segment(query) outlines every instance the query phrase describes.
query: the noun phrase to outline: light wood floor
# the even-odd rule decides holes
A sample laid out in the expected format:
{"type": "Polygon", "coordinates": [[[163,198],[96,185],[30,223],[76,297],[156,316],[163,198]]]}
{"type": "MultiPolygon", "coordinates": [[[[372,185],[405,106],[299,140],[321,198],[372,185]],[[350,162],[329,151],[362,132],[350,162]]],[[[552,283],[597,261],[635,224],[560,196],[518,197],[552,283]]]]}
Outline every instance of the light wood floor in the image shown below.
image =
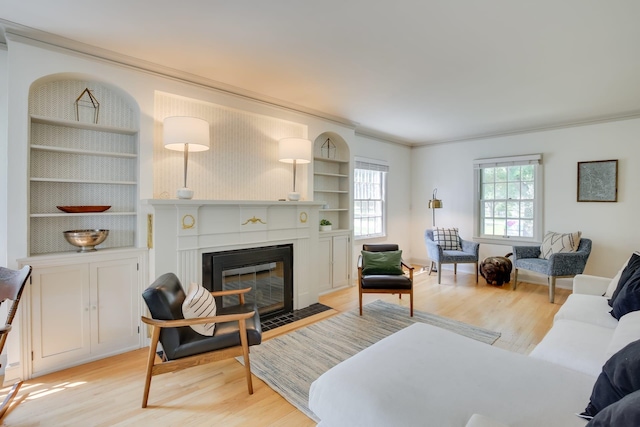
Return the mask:
{"type": "MultiPolygon", "coordinates": [[[[233,359],[155,377],[152,382],[148,409],[141,409],[141,404],[147,349],[143,349],[33,379],[25,382],[18,395],[19,405],[13,407],[3,420],[5,426],[215,426],[315,426],[314,422],[301,413],[260,380],[254,377],[254,395],[248,395],[242,366],[233,359]]],[[[454,273],[444,270],[441,286],[437,284],[435,275],[420,274],[415,277],[415,309],[429,312],[501,332],[501,337],[494,345],[516,352],[527,354],[540,341],[551,325],[553,316],[571,292],[558,288],[554,305],[548,303],[548,287],[529,284],[519,284],[517,291],[511,291],[510,285],[499,287],[485,285],[483,279],[476,285],[473,276],[461,273],[455,278],[454,273]]],[[[338,312],[357,308],[357,288],[353,287],[321,297],[321,302],[335,308],[338,312]]],[[[399,301],[397,296],[365,295],[365,303],[380,299],[408,306],[408,296],[399,301]]],[[[268,338],[282,331],[268,333],[268,338]]]]}

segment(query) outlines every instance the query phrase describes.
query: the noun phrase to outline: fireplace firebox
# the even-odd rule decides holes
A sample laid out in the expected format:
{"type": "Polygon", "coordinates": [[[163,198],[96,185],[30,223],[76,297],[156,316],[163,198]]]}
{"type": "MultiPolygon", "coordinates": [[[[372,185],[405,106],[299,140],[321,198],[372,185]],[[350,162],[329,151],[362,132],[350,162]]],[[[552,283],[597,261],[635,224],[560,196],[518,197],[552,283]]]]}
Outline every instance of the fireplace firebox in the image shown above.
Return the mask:
{"type": "MultiPolygon", "coordinates": [[[[246,303],[256,303],[262,321],[293,311],[293,244],[280,245],[227,251],[204,253],[202,257],[203,279],[203,286],[211,291],[232,290],[250,287],[251,291],[245,294],[246,303]]],[[[216,304],[221,307],[237,304],[237,296],[216,298],[216,304]]]]}

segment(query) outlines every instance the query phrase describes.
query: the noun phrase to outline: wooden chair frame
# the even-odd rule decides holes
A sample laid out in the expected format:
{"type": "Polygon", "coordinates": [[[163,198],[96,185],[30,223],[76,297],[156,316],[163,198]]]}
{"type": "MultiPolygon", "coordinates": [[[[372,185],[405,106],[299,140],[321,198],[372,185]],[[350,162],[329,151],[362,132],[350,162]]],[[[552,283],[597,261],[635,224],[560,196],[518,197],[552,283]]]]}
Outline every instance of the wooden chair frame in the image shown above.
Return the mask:
{"type": "Polygon", "coordinates": [[[414,299],[413,286],[413,276],[414,268],[403,261],[401,261],[401,268],[408,270],[409,275],[412,285],[410,289],[362,289],[362,256],[359,256],[358,263],[358,277],[359,299],[359,311],[361,317],[363,313],[363,294],[375,293],[376,294],[399,294],[399,299],[401,299],[403,294],[410,294],[410,317],[413,317],[413,303],[414,299]]]}
{"type": "MultiPolygon", "coordinates": [[[[23,291],[27,281],[31,275],[32,267],[27,265],[20,270],[13,270],[16,274],[11,281],[3,282],[3,289],[0,293],[1,303],[8,299],[12,299],[12,305],[9,307],[6,321],[4,326],[0,327],[0,353],[3,350],[9,333],[12,327],[12,323],[16,314],[21,297],[23,291]]],[[[20,388],[23,383],[22,381],[16,381],[0,406],[0,421],[4,416],[10,407],[20,388]]],[[[4,374],[0,378],[4,381],[4,374]]],[[[12,270],[3,268],[3,270],[12,270]]]]}
{"type": "MultiPolygon", "coordinates": [[[[216,316],[203,318],[168,320],[159,320],[142,316],[142,321],[152,327],[152,333],[148,356],[146,378],[142,404],[142,408],[146,408],[150,389],[151,378],[156,375],[180,370],[242,355],[244,360],[247,384],[249,394],[253,394],[253,388],[250,367],[248,338],[247,337],[246,321],[255,315],[255,311],[250,312],[216,316]],[[190,356],[173,360],[160,360],[157,354],[157,347],[162,328],[171,328],[210,323],[230,322],[231,321],[238,321],[239,325],[241,345],[190,356]],[[156,365],[156,359],[162,362],[156,365]]],[[[240,304],[245,304],[244,294],[252,289],[246,288],[238,290],[218,291],[210,292],[214,296],[238,295],[240,304]]]]}

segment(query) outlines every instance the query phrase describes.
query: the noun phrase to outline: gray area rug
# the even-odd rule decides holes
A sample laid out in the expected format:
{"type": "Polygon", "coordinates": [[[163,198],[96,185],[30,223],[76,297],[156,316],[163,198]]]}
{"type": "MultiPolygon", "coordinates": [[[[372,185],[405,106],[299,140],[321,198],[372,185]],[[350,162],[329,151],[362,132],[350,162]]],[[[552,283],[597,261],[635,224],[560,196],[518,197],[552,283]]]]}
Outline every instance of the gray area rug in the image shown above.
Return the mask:
{"type": "Polygon", "coordinates": [[[377,300],[364,306],[362,318],[358,313],[358,309],[343,313],[308,326],[266,341],[260,345],[251,347],[250,359],[252,372],[301,411],[315,421],[320,422],[308,406],[308,394],[311,383],[327,370],[376,342],[416,322],[426,323],[443,328],[491,345],[500,337],[498,333],[435,315],[414,310],[414,318],[409,317],[409,308],[377,300]]]}

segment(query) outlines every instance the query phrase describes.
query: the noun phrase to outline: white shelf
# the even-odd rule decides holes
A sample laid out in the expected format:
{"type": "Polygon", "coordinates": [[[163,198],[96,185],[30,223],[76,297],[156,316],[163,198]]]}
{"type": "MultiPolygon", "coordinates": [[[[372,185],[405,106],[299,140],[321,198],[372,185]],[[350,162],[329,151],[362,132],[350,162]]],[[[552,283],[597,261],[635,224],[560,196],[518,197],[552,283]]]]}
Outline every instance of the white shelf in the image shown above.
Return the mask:
{"type": "Polygon", "coordinates": [[[336,190],[320,189],[316,189],[313,191],[320,193],[334,193],[343,194],[347,194],[350,193],[346,190],[336,190]]]}
{"type": "Polygon", "coordinates": [[[98,180],[92,180],[70,179],[44,178],[33,178],[33,177],[29,180],[32,182],[41,182],[64,183],[92,184],[103,184],[126,185],[137,185],[137,182],[133,181],[120,181],[98,180]]]}
{"type": "Polygon", "coordinates": [[[33,218],[44,218],[67,217],[92,216],[129,216],[136,215],[136,212],[84,212],[82,213],[49,213],[31,214],[30,217],[33,218]]]}
{"type": "Polygon", "coordinates": [[[320,209],[320,212],[344,212],[349,210],[346,208],[330,208],[328,209],[320,209]]]}
{"type": "Polygon", "coordinates": [[[81,122],[63,119],[52,118],[35,115],[31,115],[31,119],[33,123],[47,124],[52,125],[69,127],[73,128],[114,133],[129,135],[134,135],[139,131],[136,129],[122,128],[97,124],[81,122]]]}
{"type": "Polygon", "coordinates": [[[349,176],[350,175],[343,174],[333,173],[315,172],[314,175],[317,176],[338,177],[336,178],[348,178],[349,176]]]}
{"type": "Polygon", "coordinates": [[[37,150],[51,152],[70,154],[90,155],[95,156],[106,157],[125,158],[136,159],[138,154],[127,153],[107,152],[103,152],[87,150],[73,149],[69,148],[48,146],[38,145],[31,145],[31,150],[37,150]]]}
{"type": "Polygon", "coordinates": [[[348,160],[332,159],[321,157],[314,157],[314,160],[319,161],[329,162],[334,163],[340,163],[342,164],[350,162],[348,160]]]}

